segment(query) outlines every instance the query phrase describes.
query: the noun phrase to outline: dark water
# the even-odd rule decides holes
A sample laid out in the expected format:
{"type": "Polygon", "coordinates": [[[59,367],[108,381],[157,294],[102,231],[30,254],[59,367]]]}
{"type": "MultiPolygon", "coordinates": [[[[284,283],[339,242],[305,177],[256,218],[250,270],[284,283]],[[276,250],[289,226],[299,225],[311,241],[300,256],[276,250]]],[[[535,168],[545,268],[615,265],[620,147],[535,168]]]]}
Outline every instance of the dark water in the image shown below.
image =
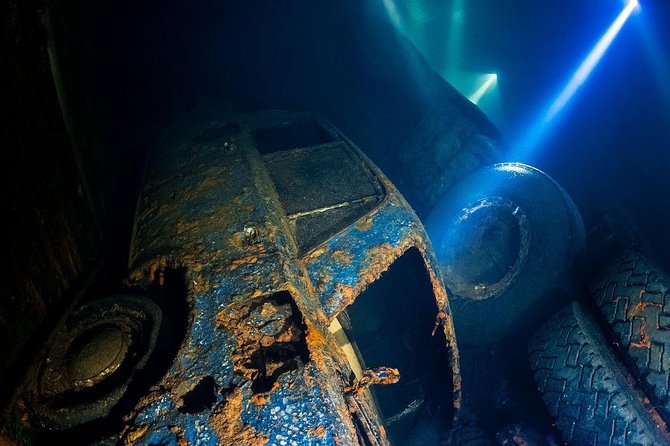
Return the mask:
{"type": "MultiPolygon", "coordinates": [[[[593,218],[597,209],[605,204],[618,203],[633,219],[654,252],[666,265],[670,265],[670,239],[668,232],[670,189],[665,183],[670,167],[670,46],[670,11],[666,1],[640,1],[641,11],[632,15],[587,80],[537,146],[529,162],[545,171],[566,188],[578,205],[587,223],[593,218]]],[[[464,3],[460,61],[464,69],[476,72],[498,72],[499,101],[484,109],[499,127],[507,143],[513,147],[539,116],[544,113],[590,50],[623,8],[624,1],[589,1],[573,3],[528,1],[506,2],[480,0],[464,3]]],[[[448,32],[441,29],[458,2],[430,2],[418,2],[424,10],[422,26],[408,26],[408,34],[435,68],[444,72],[450,47],[447,41],[431,37],[448,32]]],[[[399,8],[409,18],[412,14],[412,6],[399,8]]]]}
{"type": "MultiPolygon", "coordinates": [[[[450,63],[467,72],[498,72],[498,102],[485,109],[500,130],[505,144],[512,150],[531,124],[540,116],[623,6],[621,1],[552,2],[480,0],[473,2],[423,0],[390,2],[398,16],[395,26],[382,3],[345,1],[327,7],[296,1],[264,2],[163,1],[121,2],[81,8],[73,24],[81,27],[90,66],[65,66],[88,78],[108,134],[123,144],[134,141],[149,128],[205,100],[230,99],[237,109],[276,107],[314,110],[335,123],[393,177],[393,160],[386,160],[385,151],[397,153],[420,119],[444,93],[443,76],[457,84],[459,79],[449,77],[450,63]],[[452,13],[461,2],[461,37],[452,37],[452,13]]],[[[670,241],[666,234],[670,192],[664,181],[670,170],[670,43],[668,6],[660,0],[643,1],[641,11],[630,18],[597,68],[533,152],[530,162],[554,177],[572,195],[587,221],[600,205],[617,200],[628,211],[665,264],[670,264],[670,241]]],[[[66,39],[61,44],[75,45],[66,39]]]]}

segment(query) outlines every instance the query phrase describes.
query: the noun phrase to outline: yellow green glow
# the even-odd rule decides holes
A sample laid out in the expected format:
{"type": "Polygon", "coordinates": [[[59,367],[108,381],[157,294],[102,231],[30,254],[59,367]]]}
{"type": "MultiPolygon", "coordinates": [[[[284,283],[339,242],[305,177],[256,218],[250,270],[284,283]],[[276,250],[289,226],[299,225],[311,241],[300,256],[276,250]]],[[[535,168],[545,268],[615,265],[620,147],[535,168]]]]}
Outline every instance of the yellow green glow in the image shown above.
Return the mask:
{"type": "Polygon", "coordinates": [[[492,88],[497,85],[497,73],[486,74],[483,81],[474,93],[470,95],[468,99],[475,104],[478,104],[482,97],[492,88]]]}

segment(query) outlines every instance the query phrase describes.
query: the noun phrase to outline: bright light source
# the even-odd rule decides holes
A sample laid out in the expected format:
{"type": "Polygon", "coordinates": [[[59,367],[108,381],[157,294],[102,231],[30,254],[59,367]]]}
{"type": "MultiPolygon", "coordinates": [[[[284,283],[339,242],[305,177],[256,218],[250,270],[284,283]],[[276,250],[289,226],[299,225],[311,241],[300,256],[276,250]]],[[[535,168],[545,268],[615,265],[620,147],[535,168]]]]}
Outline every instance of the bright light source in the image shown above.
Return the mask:
{"type": "Polygon", "coordinates": [[[475,104],[477,104],[486,93],[497,84],[497,73],[492,73],[485,75],[484,79],[482,83],[473,94],[469,96],[469,100],[475,104]]]}
{"type": "Polygon", "coordinates": [[[574,95],[587,79],[595,67],[601,59],[631,14],[639,9],[639,5],[638,0],[629,0],[624,8],[590,52],[582,63],[575,72],[567,84],[553,102],[546,113],[540,121],[530,128],[524,140],[520,142],[518,146],[519,150],[515,155],[521,161],[523,161],[523,155],[527,155],[534,147],[547,130],[550,123],[565,107],[574,95]]]}
{"type": "Polygon", "coordinates": [[[601,59],[628,18],[631,14],[639,5],[637,0],[631,0],[591,51],[575,73],[561,93],[552,104],[545,117],[545,123],[550,121],[559,112],[560,112],[571,98],[586,80],[594,68],[601,59]]]}
{"type": "Polygon", "coordinates": [[[401,19],[400,14],[394,1],[392,0],[382,0],[387,13],[391,22],[396,28],[400,28],[402,24],[401,23],[401,19]]]}

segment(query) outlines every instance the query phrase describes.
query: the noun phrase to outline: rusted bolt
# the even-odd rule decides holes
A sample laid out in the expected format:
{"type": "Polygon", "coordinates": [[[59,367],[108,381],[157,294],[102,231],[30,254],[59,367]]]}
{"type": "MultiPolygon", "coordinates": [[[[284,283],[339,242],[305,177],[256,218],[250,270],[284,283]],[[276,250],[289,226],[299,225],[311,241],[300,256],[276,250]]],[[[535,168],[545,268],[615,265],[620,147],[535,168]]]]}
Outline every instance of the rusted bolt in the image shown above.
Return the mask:
{"type": "Polygon", "coordinates": [[[346,394],[361,394],[367,388],[372,385],[388,385],[397,383],[400,379],[400,373],[398,369],[390,367],[382,366],[381,367],[371,368],[363,370],[361,379],[355,379],[351,386],[347,386],[344,390],[346,394]]]}
{"type": "Polygon", "coordinates": [[[246,244],[249,245],[255,244],[259,242],[258,233],[255,227],[250,225],[248,225],[243,228],[243,232],[246,244]]]}

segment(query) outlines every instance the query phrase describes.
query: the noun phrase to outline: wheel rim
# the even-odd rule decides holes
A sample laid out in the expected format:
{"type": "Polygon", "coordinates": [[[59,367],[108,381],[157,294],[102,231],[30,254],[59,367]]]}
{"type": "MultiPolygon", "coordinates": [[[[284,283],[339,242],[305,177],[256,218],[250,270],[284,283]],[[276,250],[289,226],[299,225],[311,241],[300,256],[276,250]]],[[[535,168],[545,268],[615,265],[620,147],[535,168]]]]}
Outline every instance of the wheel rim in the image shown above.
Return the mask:
{"type": "Polygon", "coordinates": [[[527,256],[530,237],[526,215],[522,208],[512,201],[502,197],[485,197],[463,208],[447,227],[439,249],[441,261],[445,275],[445,280],[452,291],[461,297],[473,300],[486,300],[500,294],[513,282],[527,256]]]}

